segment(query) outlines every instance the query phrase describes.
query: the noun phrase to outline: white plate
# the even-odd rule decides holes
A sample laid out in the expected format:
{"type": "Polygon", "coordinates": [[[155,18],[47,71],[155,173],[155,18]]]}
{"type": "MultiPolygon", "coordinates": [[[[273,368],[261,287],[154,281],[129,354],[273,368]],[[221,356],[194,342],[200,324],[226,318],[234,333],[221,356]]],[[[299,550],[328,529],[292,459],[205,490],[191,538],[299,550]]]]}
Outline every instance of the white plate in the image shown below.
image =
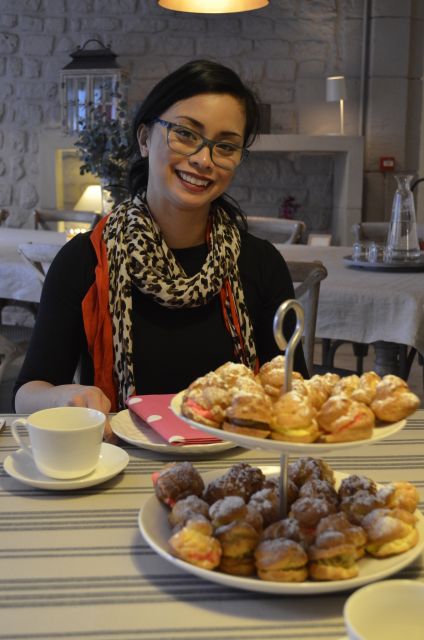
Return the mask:
{"type": "Polygon", "coordinates": [[[126,467],[129,461],[129,457],[126,451],[119,447],[106,443],[102,443],[99,463],[94,471],[87,475],[77,478],[66,480],[55,479],[44,475],[38,470],[31,457],[21,449],[14,452],[5,459],[3,465],[6,472],[15,479],[23,483],[37,488],[62,491],[71,490],[93,486],[106,481],[118,474],[126,467]]]}
{"type": "MultiPolygon", "coordinates": [[[[181,569],[204,579],[220,584],[250,591],[263,592],[278,594],[303,595],[320,594],[355,589],[364,585],[387,577],[401,570],[415,560],[422,552],[424,548],[424,516],[416,511],[418,518],[417,528],[420,536],[418,544],[412,549],[400,555],[384,559],[376,559],[368,556],[359,561],[359,576],[351,579],[326,582],[318,582],[308,581],[301,583],[288,583],[264,581],[254,577],[241,577],[203,569],[190,564],[177,558],[170,554],[168,542],[171,532],[167,517],[169,510],[152,495],[144,503],[139,513],[138,522],[140,530],[148,544],[162,557],[181,569]]],[[[223,472],[216,471],[203,474],[205,485],[217,477],[223,472]]],[[[265,475],[272,475],[279,471],[277,467],[263,468],[265,475]]],[[[336,481],[339,482],[349,474],[335,472],[336,481]]]]}
{"type": "MultiPolygon", "coordinates": [[[[218,453],[237,446],[232,442],[224,441],[217,443],[190,445],[177,446],[166,444],[161,436],[142,421],[135,416],[128,410],[123,410],[111,418],[110,424],[114,433],[123,440],[138,447],[174,456],[208,455],[218,453]]],[[[220,431],[218,437],[222,439],[222,432],[220,431]]]]}
{"type": "Polygon", "coordinates": [[[406,424],[406,420],[402,420],[398,422],[389,424],[385,426],[379,426],[374,428],[372,437],[364,440],[357,440],[350,442],[324,443],[297,443],[273,440],[269,438],[258,438],[225,431],[201,424],[187,418],[181,414],[181,404],[184,391],[175,395],[170,404],[170,407],[176,415],[189,424],[218,437],[225,435],[226,439],[231,441],[238,445],[248,449],[260,449],[277,451],[281,453],[288,452],[295,453],[300,455],[311,454],[319,455],[325,452],[350,448],[354,448],[359,446],[369,444],[386,438],[394,434],[403,428],[406,424]]]}

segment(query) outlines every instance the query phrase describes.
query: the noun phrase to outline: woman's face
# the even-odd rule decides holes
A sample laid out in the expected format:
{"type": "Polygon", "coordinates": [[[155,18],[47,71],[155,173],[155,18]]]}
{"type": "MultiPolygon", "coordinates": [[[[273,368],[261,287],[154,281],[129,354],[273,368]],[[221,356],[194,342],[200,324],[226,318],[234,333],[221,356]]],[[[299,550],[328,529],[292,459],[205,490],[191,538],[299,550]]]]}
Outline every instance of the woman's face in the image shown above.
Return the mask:
{"type": "MultiPolygon", "coordinates": [[[[147,191],[147,198],[152,211],[157,214],[161,211],[161,207],[173,207],[180,210],[209,212],[210,203],[222,194],[228,187],[234,176],[234,170],[228,170],[215,165],[211,158],[210,149],[204,147],[191,156],[184,156],[170,149],[167,144],[167,129],[156,122],[146,132],[140,131],[139,139],[142,155],[148,155],[149,165],[149,177],[147,191]]],[[[184,126],[213,141],[229,142],[241,146],[243,145],[246,120],[242,104],[232,96],[227,94],[202,94],[178,102],[161,114],[161,119],[184,126]]]]}

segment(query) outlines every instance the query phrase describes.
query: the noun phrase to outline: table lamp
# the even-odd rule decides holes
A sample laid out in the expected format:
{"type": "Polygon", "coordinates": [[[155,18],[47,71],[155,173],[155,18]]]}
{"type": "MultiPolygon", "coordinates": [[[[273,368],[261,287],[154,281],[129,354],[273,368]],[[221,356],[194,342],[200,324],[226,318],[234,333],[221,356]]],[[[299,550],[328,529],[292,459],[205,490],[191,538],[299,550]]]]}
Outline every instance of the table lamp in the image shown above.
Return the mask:
{"type": "Polygon", "coordinates": [[[326,84],[326,98],[328,102],[335,102],[339,101],[340,105],[340,132],[342,136],[344,133],[344,101],[346,98],[346,84],[344,76],[333,76],[327,77],[326,84]]]}
{"type": "Polygon", "coordinates": [[[102,194],[100,185],[88,185],[74,207],[72,208],[76,211],[91,211],[97,213],[102,213],[102,194]]]}

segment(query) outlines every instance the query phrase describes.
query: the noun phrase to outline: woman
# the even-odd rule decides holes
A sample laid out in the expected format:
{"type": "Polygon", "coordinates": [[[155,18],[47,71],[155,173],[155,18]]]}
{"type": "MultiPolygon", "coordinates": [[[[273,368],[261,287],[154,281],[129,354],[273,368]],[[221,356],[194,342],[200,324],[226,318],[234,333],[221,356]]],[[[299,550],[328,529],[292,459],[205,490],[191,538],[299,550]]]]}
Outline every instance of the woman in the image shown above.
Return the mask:
{"type": "MultiPolygon", "coordinates": [[[[214,62],[198,60],[184,65],[158,83],[140,106],[134,122],[135,158],[129,176],[131,196],[100,222],[91,234],[80,234],[60,250],[47,275],[31,343],[16,385],[15,410],[25,413],[49,406],[68,405],[87,406],[107,412],[122,409],[129,393],[177,393],[197,377],[230,360],[243,362],[254,369],[279,353],[273,337],[272,320],[279,303],[294,296],[292,283],[284,260],[269,242],[255,238],[245,231],[245,219],[237,205],[225,193],[257,133],[259,123],[258,106],[254,96],[233,71],[214,62]],[[80,384],[71,383],[79,361],[80,384]]],[[[301,349],[296,355],[295,369],[308,375],[301,349]]]]}

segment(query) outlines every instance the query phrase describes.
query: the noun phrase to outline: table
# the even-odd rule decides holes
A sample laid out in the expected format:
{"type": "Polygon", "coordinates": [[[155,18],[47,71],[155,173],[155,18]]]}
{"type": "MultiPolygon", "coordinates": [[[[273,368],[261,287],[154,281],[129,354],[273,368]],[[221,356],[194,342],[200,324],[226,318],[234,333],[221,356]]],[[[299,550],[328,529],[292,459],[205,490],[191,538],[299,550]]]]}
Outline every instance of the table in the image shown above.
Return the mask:
{"type": "MultiPolygon", "coordinates": [[[[129,465],[119,476],[97,487],[73,492],[46,492],[23,485],[6,475],[0,465],[0,603],[1,613],[0,640],[46,638],[129,640],[277,640],[299,638],[305,639],[336,640],[345,634],[342,611],[349,592],[305,597],[278,596],[231,589],[199,579],[162,559],[146,544],[138,530],[137,517],[141,504],[152,492],[150,473],[161,468],[170,458],[125,444],[130,457],[129,465]]],[[[414,482],[421,492],[420,510],[424,509],[424,411],[419,411],[409,419],[405,429],[387,440],[324,456],[335,470],[368,475],[381,482],[404,479],[414,482]]],[[[276,465],[278,456],[258,450],[249,452],[236,447],[214,458],[201,458],[193,463],[202,472],[218,469],[223,471],[237,461],[247,461],[254,465],[276,465]]],[[[14,416],[7,416],[7,426],[0,434],[0,460],[17,448],[10,432],[10,423],[14,416]]],[[[395,576],[424,581],[424,557],[420,558],[395,576]]]]}
{"type": "Polygon", "coordinates": [[[375,369],[380,375],[391,373],[399,374],[399,345],[407,345],[416,349],[419,353],[424,353],[424,273],[420,271],[410,272],[372,271],[346,266],[343,262],[343,257],[351,254],[351,247],[341,247],[337,246],[323,247],[304,245],[289,245],[281,244],[276,246],[287,260],[321,260],[329,272],[327,278],[321,282],[316,332],[316,336],[320,338],[338,339],[374,345],[376,358],[375,369]]]}
{"type": "Polygon", "coordinates": [[[19,244],[30,242],[63,245],[66,241],[66,233],[29,229],[20,229],[0,227],[0,301],[12,300],[38,303],[41,295],[41,284],[36,274],[29,266],[25,265],[17,250],[19,244]]]}

